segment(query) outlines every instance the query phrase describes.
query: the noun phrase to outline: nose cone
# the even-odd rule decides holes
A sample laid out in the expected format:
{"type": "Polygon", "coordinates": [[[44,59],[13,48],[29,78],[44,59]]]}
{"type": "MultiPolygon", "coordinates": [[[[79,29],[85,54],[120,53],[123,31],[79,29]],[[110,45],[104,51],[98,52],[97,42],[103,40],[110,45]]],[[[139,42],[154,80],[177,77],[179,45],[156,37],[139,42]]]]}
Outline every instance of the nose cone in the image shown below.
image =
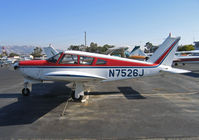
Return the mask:
{"type": "Polygon", "coordinates": [[[15,71],[19,66],[19,63],[17,62],[16,61],[13,65],[15,71]]]}

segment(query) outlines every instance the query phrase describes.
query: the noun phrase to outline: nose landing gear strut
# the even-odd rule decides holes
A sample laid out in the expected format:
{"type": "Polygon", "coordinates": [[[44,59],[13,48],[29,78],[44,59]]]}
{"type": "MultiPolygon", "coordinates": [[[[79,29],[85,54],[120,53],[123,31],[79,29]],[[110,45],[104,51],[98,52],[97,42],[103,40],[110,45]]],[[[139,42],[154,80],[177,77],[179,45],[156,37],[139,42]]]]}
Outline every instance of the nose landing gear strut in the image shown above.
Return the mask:
{"type": "Polygon", "coordinates": [[[72,90],[72,99],[75,101],[80,101],[81,102],[84,96],[84,87],[82,82],[75,82],[73,86],[74,86],[75,90],[72,90]]]}

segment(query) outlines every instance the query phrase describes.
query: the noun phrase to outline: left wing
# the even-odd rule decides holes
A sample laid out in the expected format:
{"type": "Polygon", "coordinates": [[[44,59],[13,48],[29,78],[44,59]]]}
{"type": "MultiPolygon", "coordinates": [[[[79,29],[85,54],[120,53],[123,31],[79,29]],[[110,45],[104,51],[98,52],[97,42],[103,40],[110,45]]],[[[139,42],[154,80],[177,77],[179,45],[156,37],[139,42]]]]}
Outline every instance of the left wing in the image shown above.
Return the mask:
{"type": "Polygon", "coordinates": [[[106,80],[107,78],[91,74],[83,72],[75,71],[55,71],[57,72],[52,72],[45,74],[45,78],[47,78],[49,80],[67,81],[85,81],[100,80],[106,80]]]}

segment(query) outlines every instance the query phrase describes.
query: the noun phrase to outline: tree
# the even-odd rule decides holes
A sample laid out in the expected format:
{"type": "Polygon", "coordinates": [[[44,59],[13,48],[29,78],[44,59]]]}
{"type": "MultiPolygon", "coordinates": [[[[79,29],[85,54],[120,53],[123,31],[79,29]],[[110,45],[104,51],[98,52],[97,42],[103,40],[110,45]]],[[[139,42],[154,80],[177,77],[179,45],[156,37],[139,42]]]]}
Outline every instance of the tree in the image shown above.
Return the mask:
{"type": "Polygon", "coordinates": [[[89,52],[93,52],[97,53],[98,51],[98,47],[97,43],[91,42],[90,45],[90,47],[86,48],[86,51],[89,52]]]}
{"type": "Polygon", "coordinates": [[[19,56],[20,55],[15,53],[11,53],[10,52],[9,57],[19,56]]]}
{"type": "Polygon", "coordinates": [[[98,46],[98,44],[93,42],[91,42],[90,47],[87,47],[86,50],[88,52],[92,52],[99,53],[103,54],[104,53],[110,48],[114,47],[115,46],[106,44],[103,46],[98,46]]]}
{"type": "Polygon", "coordinates": [[[72,45],[67,49],[70,50],[80,50],[80,46],[78,45],[72,45]]]}
{"type": "Polygon", "coordinates": [[[191,45],[185,45],[178,47],[178,51],[188,51],[195,50],[194,46],[190,44],[191,45]]]}
{"type": "Polygon", "coordinates": [[[33,53],[30,54],[34,57],[41,57],[42,55],[42,49],[40,47],[36,47],[33,52],[33,53]]]}
{"type": "Polygon", "coordinates": [[[145,48],[144,52],[147,53],[154,53],[158,47],[159,46],[154,46],[152,43],[148,42],[145,44],[145,48]]]}
{"type": "Polygon", "coordinates": [[[104,53],[110,48],[114,47],[115,46],[106,44],[103,46],[98,46],[98,44],[93,42],[91,42],[89,47],[87,47],[83,45],[72,45],[67,49],[70,50],[76,50],[90,52],[100,53],[104,53]]]}
{"type": "Polygon", "coordinates": [[[152,43],[148,42],[147,42],[144,47],[145,47],[144,53],[145,52],[146,53],[150,53],[150,49],[153,47],[152,43]]]}
{"type": "Polygon", "coordinates": [[[105,44],[102,48],[101,52],[103,53],[107,51],[107,50],[116,46],[112,45],[105,44]]]}

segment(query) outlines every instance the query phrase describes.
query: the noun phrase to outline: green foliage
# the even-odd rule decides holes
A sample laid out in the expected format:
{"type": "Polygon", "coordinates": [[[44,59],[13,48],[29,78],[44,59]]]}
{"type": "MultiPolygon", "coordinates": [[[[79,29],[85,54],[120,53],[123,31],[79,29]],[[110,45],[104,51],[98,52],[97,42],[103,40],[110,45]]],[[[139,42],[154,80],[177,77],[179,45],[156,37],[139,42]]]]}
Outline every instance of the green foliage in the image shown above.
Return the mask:
{"type": "Polygon", "coordinates": [[[89,52],[101,53],[102,54],[106,52],[109,48],[113,48],[115,46],[106,44],[103,46],[98,46],[97,43],[95,43],[91,42],[90,47],[87,47],[86,51],[89,52]]]}
{"type": "Polygon", "coordinates": [[[97,53],[98,51],[98,47],[97,43],[91,42],[90,45],[90,47],[87,47],[86,50],[88,52],[93,52],[97,53]]]}
{"type": "Polygon", "coordinates": [[[105,52],[110,48],[112,48],[116,46],[112,45],[105,44],[103,47],[102,52],[104,53],[105,52]]]}
{"type": "Polygon", "coordinates": [[[80,46],[76,45],[72,45],[67,49],[70,50],[80,50],[80,46]]]}
{"type": "Polygon", "coordinates": [[[33,53],[30,54],[34,57],[41,57],[42,55],[42,49],[40,47],[36,47],[33,52],[33,53]]]}
{"type": "Polygon", "coordinates": [[[20,55],[15,53],[11,53],[10,52],[9,57],[19,56],[20,55]]]}
{"type": "Polygon", "coordinates": [[[144,52],[147,53],[151,53],[151,50],[153,46],[153,44],[149,42],[148,41],[145,45],[145,49],[144,52]]]}
{"type": "Polygon", "coordinates": [[[93,42],[91,42],[89,47],[86,47],[82,45],[72,45],[67,49],[70,50],[76,50],[89,52],[100,53],[104,53],[110,48],[114,47],[115,46],[106,44],[103,46],[98,46],[98,44],[93,42]]]}
{"type": "Polygon", "coordinates": [[[194,46],[192,45],[184,45],[179,47],[178,46],[178,51],[188,51],[195,50],[194,46]]]}
{"type": "Polygon", "coordinates": [[[0,58],[2,58],[2,55],[0,53],[0,58]]]}

